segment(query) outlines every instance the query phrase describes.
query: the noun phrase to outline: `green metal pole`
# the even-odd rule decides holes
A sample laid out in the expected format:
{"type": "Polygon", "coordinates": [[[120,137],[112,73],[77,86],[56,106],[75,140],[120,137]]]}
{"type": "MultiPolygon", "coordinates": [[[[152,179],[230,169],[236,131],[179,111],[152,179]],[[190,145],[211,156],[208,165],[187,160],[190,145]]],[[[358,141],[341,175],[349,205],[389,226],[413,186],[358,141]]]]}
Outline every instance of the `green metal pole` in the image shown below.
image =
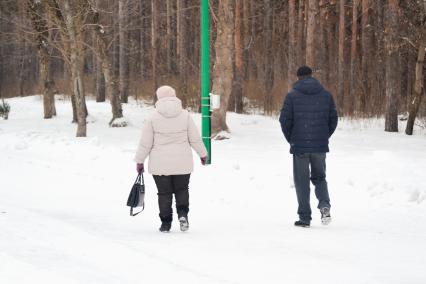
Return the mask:
{"type": "Polygon", "coordinates": [[[210,98],[210,66],[209,33],[209,6],[208,0],[201,0],[201,68],[201,102],[202,124],[202,137],[204,144],[207,148],[208,154],[207,164],[211,164],[211,121],[210,98]]]}

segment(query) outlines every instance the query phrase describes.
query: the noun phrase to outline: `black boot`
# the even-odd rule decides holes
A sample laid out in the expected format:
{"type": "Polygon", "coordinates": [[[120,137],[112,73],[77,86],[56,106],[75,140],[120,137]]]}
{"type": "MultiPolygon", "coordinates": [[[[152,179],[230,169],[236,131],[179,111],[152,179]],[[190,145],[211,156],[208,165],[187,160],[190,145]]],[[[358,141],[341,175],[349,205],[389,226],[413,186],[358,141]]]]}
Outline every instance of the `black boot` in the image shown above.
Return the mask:
{"type": "Polygon", "coordinates": [[[310,227],[310,223],[309,223],[299,220],[300,221],[296,221],[294,224],[295,226],[300,227],[310,227]]]}
{"type": "Polygon", "coordinates": [[[169,222],[162,222],[162,223],[159,229],[160,232],[167,233],[170,231],[171,227],[171,223],[169,222]]]}
{"type": "Polygon", "coordinates": [[[167,216],[165,217],[160,215],[160,218],[162,222],[161,227],[159,229],[160,232],[162,232],[166,233],[170,231],[172,222],[172,216],[167,216]]]}

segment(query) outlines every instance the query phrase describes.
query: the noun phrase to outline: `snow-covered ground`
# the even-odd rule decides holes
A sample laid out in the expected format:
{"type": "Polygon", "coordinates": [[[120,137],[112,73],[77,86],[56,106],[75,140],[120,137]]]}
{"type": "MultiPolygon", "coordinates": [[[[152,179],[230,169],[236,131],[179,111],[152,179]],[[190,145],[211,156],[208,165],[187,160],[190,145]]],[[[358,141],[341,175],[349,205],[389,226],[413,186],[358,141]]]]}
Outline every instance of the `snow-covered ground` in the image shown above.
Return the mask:
{"type": "MultiPolygon", "coordinates": [[[[146,210],[136,217],[129,217],[125,201],[136,174],[132,158],[139,138],[142,121],[152,108],[132,103],[123,107],[130,126],[125,128],[109,128],[110,110],[108,103],[87,102],[92,122],[88,126],[88,138],[74,138],[76,126],[71,124],[71,108],[68,101],[58,101],[57,106],[59,116],[52,120],[42,120],[42,104],[39,97],[9,99],[12,109],[8,121],[0,121],[0,283],[223,283],[267,283],[426,284],[426,135],[417,128],[414,136],[383,132],[383,120],[342,121],[331,141],[331,152],[327,157],[328,179],[332,204],[333,223],[326,227],[320,225],[319,213],[315,209],[310,229],[294,228],[293,223],[296,219],[296,199],[292,178],[292,160],[276,119],[260,116],[228,115],[233,139],[213,142],[213,165],[204,168],[198,164],[191,178],[190,232],[180,233],[176,222],[170,234],[158,233],[159,225],[156,190],[152,177],[146,174],[146,210]]],[[[317,205],[312,195],[312,207],[317,205]]]]}

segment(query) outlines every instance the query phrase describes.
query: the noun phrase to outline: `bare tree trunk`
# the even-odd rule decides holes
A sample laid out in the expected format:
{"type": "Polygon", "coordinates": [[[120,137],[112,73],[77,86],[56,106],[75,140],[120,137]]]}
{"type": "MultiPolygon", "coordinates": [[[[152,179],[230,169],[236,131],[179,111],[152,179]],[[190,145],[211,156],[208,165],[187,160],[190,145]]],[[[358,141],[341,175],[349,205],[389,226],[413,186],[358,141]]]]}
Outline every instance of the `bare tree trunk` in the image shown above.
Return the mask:
{"type": "MultiPolygon", "coordinates": [[[[386,81],[385,72],[386,74],[385,53],[386,53],[384,45],[384,32],[377,32],[377,62],[376,75],[375,80],[377,81],[378,91],[378,97],[380,101],[384,100],[386,92],[386,81]]],[[[377,30],[381,31],[385,30],[384,20],[385,18],[384,14],[386,4],[381,1],[376,3],[377,18],[377,30]]],[[[382,113],[383,109],[381,106],[380,113],[382,113]]]]}
{"type": "Polygon", "coordinates": [[[179,73],[182,75],[184,71],[185,60],[184,56],[185,44],[185,28],[186,30],[185,23],[185,0],[177,0],[177,52],[179,69],[179,73]]]}
{"type": "MultiPolygon", "coordinates": [[[[399,68],[400,73],[399,77],[401,78],[400,93],[398,97],[398,102],[399,110],[408,113],[408,107],[410,98],[412,93],[408,94],[409,86],[410,82],[410,71],[414,65],[409,66],[411,54],[409,54],[408,50],[402,48],[399,50],[400,66],[400,70],[399,68]]],[[[400,26],[401,34],[407,34],[407,31],[402,31],[407,29],[407,27],[400,26]]]]}
{"type": "Polygon", "coordinates": [[[361,22],[362,30],[361,42],[362,46],[362,58],[361,62],[362,78],[362,90],[360,99],[359,104],[359,108],[363,114],[365,113],[367,108],[367,99],[371,94],[371,78],[370,74],[372,71],[372,64],[371,63],[373,59],[372,54],[372,39],[373,33],[370,14],[371,14],[372,5],[371,0],[362,0],[362,18],[361,22]]]}
{"type": "Polygon", "coordinates": [[[72,110],[73,114],[72,123],[76,123],[78,122],[77,105],[75,95],[72,94],[71,96],[71,100],[72,110]]]}
{"type": "Polygon", "coordinates": [[[305,64],[304,50],[303,46],[304,38],[304,33],[305,27],[304,22],[305,24],[304,17],[304,6],[305,0],[299,0],[298,16],[297,35],[297,63],[299,67],[305,64]]]}
{"type": "MultiPolygon", "coordinates": [[[[96,72],[95,76],[96,84],[96,102],[105,102],[106,98],[105,91],[105,80],[103,72],[102,62],[103,61],[98,58],[96,60],[96,72]]],[[[96,50],[99,50],[98,44],[96,42],[96,50]]],[[[97,38],[96,36],[96,40],[97,42],[97,38]]]]}
{"type": "Polygon", "coordinates": [[[48,43],[49,41],[49,31],[46,20],[47,16],[45,6],[43,6],[42,2],[38,2],[34,0],[30,0],[28,3],[31,21],[34,29],[37,33],[36,35],[40,76],[40,84],[43,89],[43,98],[44,118],[49,119],[56,115],[54,96],[55,92],[54,83],[51,72],[51,56],[48,43]]]}
{"type": "MultiPolygon", "coordinates": [[[[412,56],[408,55],[407,62],[408,68],[406,76],[407,78],[407,82],[406,93],[407,91],[406,97],[404,100],[406,111],[408,113],[409,113],[412,100],[414,92],[415,79],[416,73],[415,75],[416,63],[417,57],[412,56]]],[[[421,34],[422,30],[418,32],[421,34]]],[[[418,44],[421,44],[420,40],[418,44]]]]}
{"type": "Polygon", "coordinates": [[[243,58],[241,34],[241,13],[242,5],[241,0],[235,0],[235,22],[234,41],[235,47],[235,68],[234,83],[235,105],[235,109],[236,113],[243,113],[243,88],[242,84],[243,78],[243,58]]]}
{"type": "Polygon", "coordinates": [[[308,21],[309,9],[309,1],[312,1],[310,0],[304,0],[304,24],[303,37],[304,53],[303,62],[306,66],[306,59],[307,43],[306,38],[307,40],[308,21]]]}
{"type": "Polygon", "coordinates": [[[76,136],[79,137],[86,137],[86,116],[87,112],[86,108],[85,101],[84,85],[82,76],[83,70],[83,59],[84,57],[82,53],[81,40],[80,35],[75,31],[78,29],[77,26],[75,14],[73,13],[70,5],[69,0],[63,0],[63,14],[65,19],[65,23],[70,42],[70,66],[73,90],[76,102],[77,118],[78,124],[76,136]]]}
{"type": "Polygon", "coordinates": [[[185,107],[187,104],[187,86],[186,61],[187,56],[186,49],[187,34],[186,13],[186,0],[176,0],[177,6],[177,46],[178,68],[178,72],[180,76],[181,82],[180,89],[182,102],[185,107]]]}
{"type": "Polygon", "coordinates": [[[344,72],[345,72],[344,68],[345,64],[344,55],[345,31],[345,4],[346,0],[340,0],[339,5],[340,9],[339,10],[339,37],[338,60],[338,96],[337,94],[338,100],[338,107],[341,111],[343,110],[344,96],[344,72]]]}
{"type": "Polygon", "coordinates": [[[147,4],[145,0],[140,0],[140,18],[141,23],[140,38],[140,75],[143,79],[146,75],[146,59],[147,53],[146,42],[148,41],[147,30],[147,21],[146,16],[147,4]]]}
{"type": "Polygon", "coordinates": [[[113,59],[109,56],[108,51],[108,42],[106,32],[103,27],[99,22],[99,15],[97,11],[96,7],[91,6],[90,9],[96,36],[97,40],[97,53],[100,59],[102,66],[103,76],[105,81],[106,91],[110,101],[112,112],[112,118],[109,122],[110,126],[126,126],[126,124],[118,125],[114,124],[114,120],[118,119],[123,117],[122,107],[121,102],[119,96],[119,87],[117,83],[118,81],[113,68],[113,59]]]}
{"type": "Polygon", "coordinates": [[[326,45],[326,34],[325,27],[326,17],[325,0],[321,0],[315,2],[317,13],[316,17],[317,21],[317,31],[315,36],[316,46],[316,57],[317,77],[324,85],[327,77],[325,69],[327,65],[326,54],[327,50],[326,45]]]}
{"type": "MultiPolygon", "coordinates": [[[[51,66],[51,56],[45,51],[39,50],[39,59],[40,77],[40,81],[43,87],[43,98],[44,118],[49,119],[56,115],[56,111],[54,95],[56,94],[55,84],[52,77],[51,66]]],[[[44,49],[46,48],[41,48],[44,49]]]]}
{"type": "Polygon", "coordinates": [[[338,80],[334,79],[338,77],[338,68],[335,68],[335,66],[338,66],[338,56],[335,55],[338,54],[338,42],[336,42],[336,36],[338,33],[339,20],[337,16],[340,9],[340,7],[335,0],[329,0],[329,6],[327,10],[327,39],[328,55],[329,53],[328,60],[328,65],[329,67],[326,78],[329,88],[333,88],[335,91],[338,84],[338,80]]]}
{"type": "Polygon", "coordinates": [[[348,105],[350,109],[347,110],[351,113],[353,112],[353,106],[355,102],[355,95],[357,94],[356,90],[357,84],[357,48],[358,40],[357,42],[358,32],[358,24],[357,26],[358,18],[358,12],[359,0],[353,0],[352,15],[352,26],[351,49],[351,54],[350,77],[350,84],[349,97],[349,101],[348,105]]]}
{"type": "Polygon", "coordinates": [[[152,19],[151,26],[151,38],[152,60],[152,77],[154,90],[153,91],[153,100],[156,101],[156,99],[155,92],[158,86],[157,71],[157,51],[158,43],[157,39],[158,33],[158,8],[157,6],[158,4],[156,0],[151,0],[152,17],[150,18],[152,19]]]}
{"type": "MultiPolygon", "coordinates": [[[[119,28],[119,1],[121,0],[116,0],[112,1],[112,15],[113,31],[114,29],[113,35],[112,50],[111,55],[113,58],[113,70],[118,79],[119,78],[120,71],[119,73],[120,66],[120,57],[119,59],[120,53],[120,43],[119,36],[117,37],[119,34],[120,29],[119,28]]],[[[119,84],[119,81],[117,81],[117,84],[119,84]]]]}
{"type": "Polygon", "coordinates": [[[19,94],[22,98],[24,95],[24,86],[26,81],[24,78],[26,77],[25,70],[26,66],[25,68],[26,63],[25,56],[27,48],[27,46],[26,48],[27,42],[25,41],[23,41],[23,46],[20,47],[20,60],[18,76],[19,88],[19,94]]]}
{"type": "Polygon", "coordinates": [[[288,25],[289,23],[289,37],[288,60],[288,65],[287,82],[288,90],[292,89],[292,84],[296,79],[296,70],[297,52],[296,47],[297,43],[296,38],[296,21],[297,17],[296,8],[296,0],[289,0],[289,11],[288,16],[289,20],[288,25]]]}
{"type": "Polygon", "coordinates": [[[264,67],[265,85],[265,91],[264,110],[266,114],[272,114],[272,106],[273,100],[272,91],[274,80],[274,68],[273,45],[273,13],[272,4],[270,0],[264,0],[265,11],[264,24],[264,47],[265,53],[264,57],[265,63],[264,67]]]}
{"type": "Polygon", "coordinates": [[[105,102],[106,98],[105,87],[105,80],[102,69],[102,63],[98,65],[99,70],[98,68],[96,75],[96,102],[105,102]]]}
{"type": "Polygon", "coordinates": [[[128,53],[128,36],[127,29],[128,17],[128,13],[127,0],[119,0],[118,18],[119,22],[119,80],[120,96],[122,104],[128,102],[128,86],[129,80],[128,82],[129,65],[127,51],[128,53]]]}
{"type": "MultiPolygon", "coordinates": [[[[109,60],[103,60],[102,62],[102,66],[105,79],[106,87],[107,92],[110,100],[112,111],[113,116],[110,121],[108,125],[112,125],[115,119],[122,118],[123,116],[122,110],[121,103],[119,96],[118,84],[117,84],[115,75],[113,71],[112,64],[109,60]]],[[[126,125],[121,125],[124,126],[126,125]]]]}
{"type": "MultiPolygon", "coordinates": [[[[4,59],[3,42],[3,36],[1,32],[0,35],[0,98],[3,98],[3,85],[4,67],[4,59]]],[[[1,9],[0,10],[0,18],[1,20],[3,17],[3,13],[1,9]]],[[[0,31],[3,28],[2,21],[0,20],[0,31]]]]}
{"type": "Polygon", "coordinates": [[[166,12],[167,22],[166,20],[167,26],[167,44],[166,48],[167,58],[166,57],[167,63],[167,70],[170,74],[172,71],[172,44],[173,37],[172,32],[172,5],[171,0],[167,0],[166,3],[166,12]]]}
{"type": "Polygon", "coordinates": [[[317,29],[316,28],[317,24],[316,17],[317,19],[318,9],[317,11],[318,0],[309,0],[308,13],[307,31],[306,46],[306,63],[307,65],[316,69],[315,51],[318,47],[315,38],[318,33],[317,29]]]}
{"type": "MultiPolygon", "coordinates": [[[[253,16],[257,14],[256,9],[255,2],[252,2],[250,6],[250,13],[252,17],[251,24],[251,36],[253,39],[256,38],[257,34],[256,28],[257,26],[257,19],[253,16]]],[[[250,55],[249,58],[250,71],[252,72],[254,79],[258,79],[258,64],[255,59],[253,55],[250,55]]]]}
{"type": "Polygon", "coordinates": [[[250,56],[249,52],[252,41],[252,37],[250,23],[250,5],[254,5],[249,3],[251,2],[249,1],[245,1],[243,0],[243,35],[243,40],[244,44],[243,49],[243,57],[244,63],[243,61],[244,71],[244,77],[243,79],[246,83],[249,79],[251,65],[250,67],[250,56]]]}
{"type": "Polygon", "coordinates": [[[399,0],[388,0],[388,3],[386,13],[386,31],[385,38],[386,60],[386,108],[385,131],[390,132],[398,132],[398,96],[400,91],[399,62],[398,21],[398,12],[399,8],[398,6],[399,0]]]}
{"type": "MultiPolygon", "coordinates": [[[[71,92],[70,96],[71,98],[72,112],[73,114],[72,119],[72,123],[78,123],[77,110],[77,105],[75,96],[73,92],[73,88],[72,83],[74,82],[69,82],[71,67],[69,56],[70,58],[70,42],[65,19],[63,15],[63,8],[61,8],[57,0],[47,0],[43,3],[46,4],[47,11],[49,18],[53,20],[57,24],[61,31],[62,45],[63,47],[62,54],[64,58],[63,65],[63,79],[70,83],[69,84],[69,89],[71,92]]],[[[87,108],[84,102],[85,117],[87,115],[87,108]]],[[[55,114],[57,110],[53,107],[55,114]]]]}
{"type": "Polygon", "coordinates": [[[219,95],[221,95],[221,109],[213,111],[212,118],[212,135],[215,136],[221,131],[229,131],[226,121],[226,113],[231,92],[233,75],[232,65],[233,33],[233,10],[228,8],[231,6],[232,0],[223,0],[219,1],[217,29],[217,35],[215,43],[215,61],[213,69],[213,74],[212,93],[219,95]]]}
{"type": "Polygon", "coordinates": [[[423,71],[425,58],[426,40],[426,26],[424,24],[422,33],[418,50],[417,60],[415,68],[414,94],[413,95],[409,105],[409,116],[407,122],[405,133],[412,136],[413,132],[414,123],[421,104],[423,92],[424,92],[424,88],[423,84],[424,76],[423,71]]]}

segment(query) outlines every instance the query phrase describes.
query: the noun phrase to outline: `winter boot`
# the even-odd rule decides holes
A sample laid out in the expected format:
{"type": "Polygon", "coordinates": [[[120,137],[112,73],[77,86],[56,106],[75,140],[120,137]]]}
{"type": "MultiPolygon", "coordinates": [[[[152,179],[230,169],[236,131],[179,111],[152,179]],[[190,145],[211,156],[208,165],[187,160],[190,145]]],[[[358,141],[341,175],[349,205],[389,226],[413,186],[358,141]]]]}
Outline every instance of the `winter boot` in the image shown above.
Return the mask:
{"type": "Polygon", "coordinates": [[[162,222],[161,227],[159,229],[160,232],[167,233],[170,231],[171,227],[171,223],[169,222],[162,222]]]}
{"type": "Polygon", "coordinates": [[[324,207],[320,209],[321,215],[321,221],[323,225],[327,225],[331,222],[330,209],[329,207],[324,207]]]}
{"type": "Polygon", "coordinates": [[[170,231],[172,222],[172,216],[168,216],[164,217],[160,215],[160,218],[162,222],[161,227],[159,229],[160,232],[168,233],[170,231]]]}
{"type": "Polygon", "coordinates": [[[183,232],[187,231],[189,228],[188,218],[184,216],[182,216],[179,218],[180,226],[180,230],[183,232]]]}
{"type": "Polygon", "coordinates": [[[299,220],[300,221],[297,221],[293,224],[297,227],[310,227],[310,223],[309,223],[299,220]]]}

